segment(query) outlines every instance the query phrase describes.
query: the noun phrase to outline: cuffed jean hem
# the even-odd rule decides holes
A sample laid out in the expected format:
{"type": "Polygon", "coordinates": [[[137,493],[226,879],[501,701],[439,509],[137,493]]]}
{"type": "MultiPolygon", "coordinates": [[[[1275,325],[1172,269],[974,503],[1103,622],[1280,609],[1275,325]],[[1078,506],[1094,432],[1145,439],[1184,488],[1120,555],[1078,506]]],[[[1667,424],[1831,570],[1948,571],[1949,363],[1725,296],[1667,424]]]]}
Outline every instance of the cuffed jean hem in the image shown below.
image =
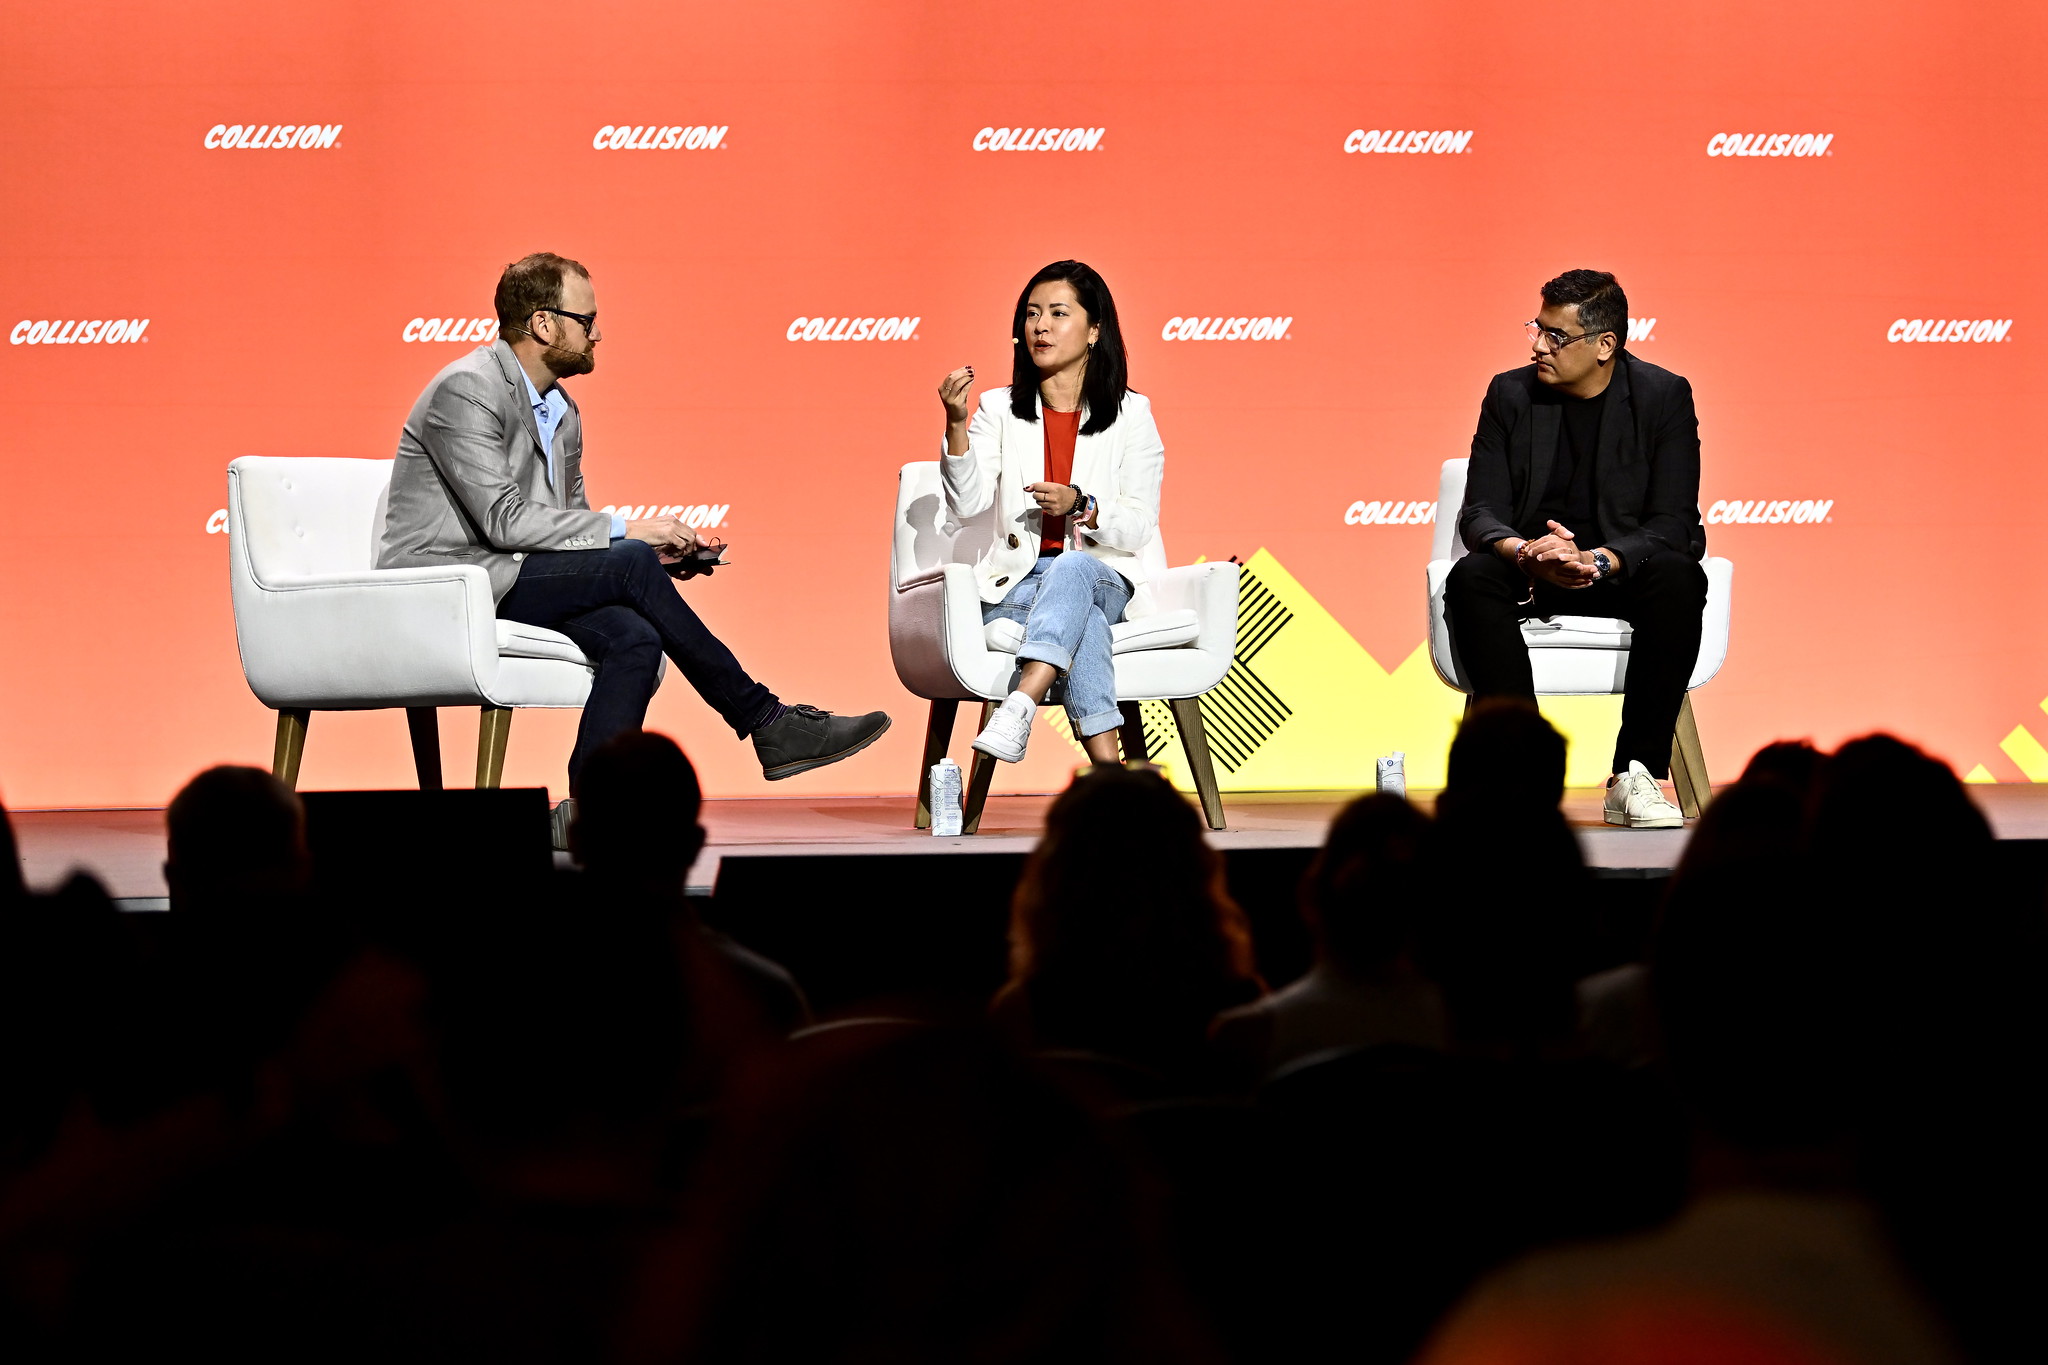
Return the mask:
{"type": "Polygon", "coordinates": [[[1027,641],[1019,649],[1016,656],[1020,662],[1042,661],[1051,664],[1063,675],[1068,673],[1072,666],[1072,656],[1056,643],[1027,641]]]}
{"type": "Polygon", "coordinates": [[[1069,711],[1069,721],[1078,737],[1087,738],[1120,728],[1123,722],[1121,710],[1092,715],[1076,719],[1069,711]]]}

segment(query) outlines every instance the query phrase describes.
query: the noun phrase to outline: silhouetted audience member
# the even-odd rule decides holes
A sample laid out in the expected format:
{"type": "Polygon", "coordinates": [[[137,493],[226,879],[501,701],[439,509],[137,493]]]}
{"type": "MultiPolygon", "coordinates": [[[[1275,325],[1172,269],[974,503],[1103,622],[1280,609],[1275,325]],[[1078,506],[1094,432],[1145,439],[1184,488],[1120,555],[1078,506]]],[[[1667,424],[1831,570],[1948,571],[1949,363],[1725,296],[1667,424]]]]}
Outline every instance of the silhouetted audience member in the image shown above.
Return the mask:
{"type": "Polygon", "coordinates": [[[167,853],[164,870],[173,913],[195,913],[261,900],[303,895],[312,870],[307,845],[304,807],[294,792],[269,773],[252,767],[223,765],[200,772],[176,795],[166,813],[167,853]]]}
{"type": "Polygon", "coordinates": [[[23,876],[23,868],[15,836],[4,804],[0,804],[0,911],[19,901],[27,894],[23,876]]]}
{"type": "Polygon", "coordinates": [[[646,1263],[623,1354],[630,1362],[899,1362],[903,1365],[950,1365],[959,1361],[1208,1362],[1219,1360],[1173,1280],[1158,1240],[1157,1219],[1134,1169],[1057,1086],[978,1029],[929,1026],[824,1030],[758,1081],[717,1139],[692,1204],[696,1216],[646,1263]]]}
{"type": "Polygon", "coordinates": [[[1740,777],[1740,782],[1750,784],[1773,783],[1787,788],[1803,800],[1815,785],[1827,758],[1810,740],[1781,740],[1765,745],[1752,755],[1740,777]]]}
{"type": "Polygon", "coordinates": [[[1080,773],[1048,811],[1046,832],[1028,859],[1012,904],[1010,978],[991,1005],[999,1027],[1023,1046],[1034,1051],[1093,1054],[1157,1076],[1165,1090],[1202,1089],[1218,1083],[1218,1069],[1207,1035],[1217,1013],[1257,998],[1264,990],[1253,969],[1248,925],[1225,889],[1221,858],[1206,841],[1190,803],[1153,771],[1098,765],[1080,773]]]}
{"type": "Polygon", "coordinates": [[[575,820],[568,831],[571,850],[579,863],[613,895],[634,899],[680,916],[683,932],[696,935],[730,968],[772,1026],[785,1034],[810,1022],[809,1007],[797,982],[783,967],[703,924],[685,894],[686,876],[703,849],[707,833],[698,821],[702,802],[700,782],[689,759],[671,739],[655,732],[632,731],[617,736],[588,757],[580,777],[575,820]]]}
{"type": "Polygon", "coordinates": [[[1893,1255],[1878,1216],[1854,1189],[1856,1051],[1862,1044],[1837,921],[1798,858],[1769,855],[1705,868],[1674,887],[1656,947],[1655,990],[1673,1071],[1696,1129],[1693,1199],[1679,1218],[1656,1231],[1581,1247],[1543,1251],[1490,1279],[1452,1317],[1424,1358],[1433,1365],[1455,1362],[1611,1359],[1611,1343],[1634,1336],[1642,1359],[1718,1358],[1938,1365],[1961,1358],[1893,1255]]]}
{"type": "Polygon", "coordinates": [[[1422,864],[1429,819],[1400,797],[1377,793],[1354,800],[1333,821],[1324,844],[1305,874],[1299,902],[1316,944],[1315,963],[1304,977],[1261,999],[1220,1015],[1215,1028],[1216,1047],[1226,1056],[1244,1059],[1251,1075],[1266,1076],[1293,1062],[1327,1050],[1390,1043],[1429,1048],[1445,1046],[1446,1028],[1439,991],[1416,969],[1412,957],[1414,927],[1433,891],[1422,864]]]}
{"type": "Polygon", "coordinates": [[[1449,750],[1445,787],[1436,800],[1439,816],[1463,806],[1490,807],[1503,811],[1556,810],[1562,801],[1566,771],[1567,741],[1528,700],[1512,698],[1491,698],[1475,703],[1461,721],[1449,750]]]}
{"type": "MultiPolygon", "coordinates": [[[[1818,768],[1804,759],[1821,757],[1804,743],[1783,742],[1766,747],[1748,766],[1742,779],[1718,793],[1698,820],[1665,890],[1671,895],[1689,879],[1724,865],[1793,854],[1804,847],[1805,786],[1818,768]]],[[[1660,1059],[1661,1049],[1647,961],[1627,962],[1583,978],[1577,986],[1580,1039],[1589,1053],[1624,1066],[1648,1066],[1660,1059]]]]}
{"type": "Polygon", "coordinates": [[[1844,743],[1825,763],[1810,798],[1809,829],[1812,856],[1838,923],[1837,949],[1852,971],[1853,1010],[1872,1035],[1863,1082],[1865,1176],[1907,1260],[1929,1287],[1972,1354],[1994,1359],[2038,1331],[2030,1305],[2047,1262],[2030,1231],[2048,1222],[2048,1171],[2039,1159],[2048,1131],[2032,1084],[2048,1048],[2048,962],[2039,868],[2017,860],[2025,847],[1995,845],[1988,823],[1948,764],[1882,733],[1844,743]]]}

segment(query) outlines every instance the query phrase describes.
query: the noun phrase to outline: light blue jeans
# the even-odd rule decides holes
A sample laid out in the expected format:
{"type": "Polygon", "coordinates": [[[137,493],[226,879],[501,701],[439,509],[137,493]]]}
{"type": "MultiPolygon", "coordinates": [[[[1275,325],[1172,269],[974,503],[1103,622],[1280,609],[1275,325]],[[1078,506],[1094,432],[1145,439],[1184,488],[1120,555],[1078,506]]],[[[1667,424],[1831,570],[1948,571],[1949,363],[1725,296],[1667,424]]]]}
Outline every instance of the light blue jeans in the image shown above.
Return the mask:
{"type": "Polygon", "coordinates": [[[1130,583],[1117,571],[1087,553],[1070,551],[1041,557],[999,604],[983,607],[984,624],[1004,618],[1024,623],[1026,635],[1018,653],[1019,664],[1035,660],[1050,663],[1063,674],[1050,698],[1063,700],[1075,734],[1084,738],[1117,728],[1123,722],[1116,697],[1109,626],[1121,620],[1133,592],[1130,583]]]}

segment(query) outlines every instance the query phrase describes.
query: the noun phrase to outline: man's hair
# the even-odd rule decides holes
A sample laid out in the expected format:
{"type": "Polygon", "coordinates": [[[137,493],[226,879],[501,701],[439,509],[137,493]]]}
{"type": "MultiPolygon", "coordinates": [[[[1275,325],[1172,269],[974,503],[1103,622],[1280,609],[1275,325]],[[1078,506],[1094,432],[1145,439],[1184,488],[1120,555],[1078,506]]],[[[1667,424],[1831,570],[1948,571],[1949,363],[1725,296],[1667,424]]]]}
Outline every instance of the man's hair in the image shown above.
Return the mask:
{"type": "Polygon", "coordinates": [[[643,875],[681,879],[696,853],[696,844],[679,836],[697,824],[701,808],[701,785],[691,762],[670,737],[651,731],[628,731],[613,738],[590,755],[576,779],[578,852],[585,867],[602,875],[643,875]]]}
{"type": "Polygon", "coordinates": [[[1613,273],[1574,268],[1543,284],[1540,295],[1547,306],[1577,305],[1581,331],[1596,334],[1610,331],[1615,336],[1617,350],[1626,349],[1628,309],[1625,293],[1613,273]]]}
{"type": "Polygon", "coordinates": [[[573,271],[587,280],[590,274],[580,262],[548,252],[536,252],[506,266],[496,287],[494,306],[502,330],[525,334],[526,325],[535,311],[560,307],[566,272],[573,271]]]}
{"type": "Polygon", "coordinates": [[[210,896],[286,889],[300,875],[307,857],[304,807],[297,795],[269,772],[247,766],[221,765],[202,771],[180,790],[167,811],[167,860],[181,887],[189,894],[210,896]]]}

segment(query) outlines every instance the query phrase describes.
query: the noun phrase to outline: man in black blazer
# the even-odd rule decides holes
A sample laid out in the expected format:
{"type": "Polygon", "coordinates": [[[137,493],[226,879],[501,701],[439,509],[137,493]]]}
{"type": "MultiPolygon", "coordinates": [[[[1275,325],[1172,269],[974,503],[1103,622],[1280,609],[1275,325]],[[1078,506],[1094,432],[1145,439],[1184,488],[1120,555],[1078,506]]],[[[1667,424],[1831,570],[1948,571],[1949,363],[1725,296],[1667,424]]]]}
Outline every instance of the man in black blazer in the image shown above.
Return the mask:
{"type": "Polygon", "coordinates": [[[1452,643],[1473,695],[1533,698],[1533,677],[1520,621],[1560,614],[1623,618],[1633,626],[1627,687],[1606,804],[1607,823],[1635,827],[1677,827],[1683,816],[1663,792],[1675,722],[1700,645],[1707,581],[1701,565],[1706,542],[1698,509],[1699,427],[1688,381],[1626,352],[1627,302],[1611,273],[1573,269],[1542,286],[1542,311],[1529,325],[1533,364],[1495,376],[1482,403],[1457,528],[1469,552],[1450,570],[1444,602],[1452,643]]]}

